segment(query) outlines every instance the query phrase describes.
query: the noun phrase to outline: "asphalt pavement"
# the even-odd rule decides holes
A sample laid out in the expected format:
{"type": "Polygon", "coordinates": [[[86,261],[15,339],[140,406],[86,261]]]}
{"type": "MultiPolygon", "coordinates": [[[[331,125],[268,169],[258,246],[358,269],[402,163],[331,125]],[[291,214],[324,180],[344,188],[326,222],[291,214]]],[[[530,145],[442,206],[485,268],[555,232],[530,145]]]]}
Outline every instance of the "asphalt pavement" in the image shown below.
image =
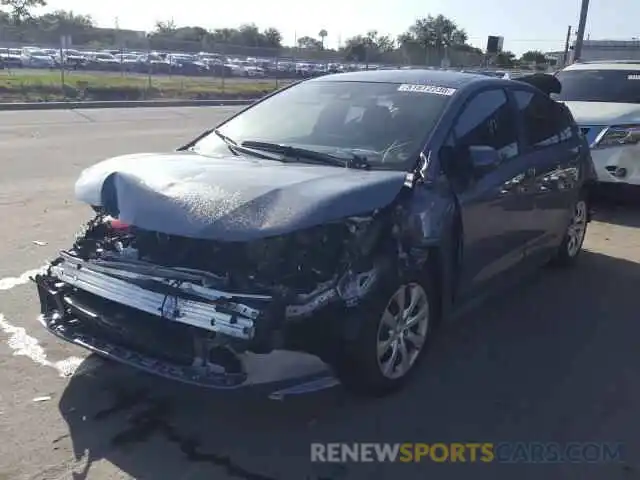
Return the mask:
{"type": "Polygon", "coordinates": [[[640,279],[640,208],[603,206],[589,229],[584,254],[575,270],[546,269],[442,330],[419,377],[405,391],[385,399],[367,400],[350,397],[339,387],[276,401],[259,392],[212,392],[163,380],[106,362],[50,337],[38,323],[38,300],[25,272],[39,268],[61,248],[66,248],[91,211],[73,200],[73,184],[81,169],[99,160],[119,154],[174,149],[234,111],[233,107],[70,111],[0,112],[0,222],[0,397],[0,479],[150,479],[154,480],[229,479],[265,480],[340,479],[551,479],[610,480],[640,478],[640,319],[637,296],[640,279]],[[623,442],[622,463],[539,465],[521,464],[417,463],[404,465],[371,463],[336,465],[309,462],[310,442],[623,442]]]}

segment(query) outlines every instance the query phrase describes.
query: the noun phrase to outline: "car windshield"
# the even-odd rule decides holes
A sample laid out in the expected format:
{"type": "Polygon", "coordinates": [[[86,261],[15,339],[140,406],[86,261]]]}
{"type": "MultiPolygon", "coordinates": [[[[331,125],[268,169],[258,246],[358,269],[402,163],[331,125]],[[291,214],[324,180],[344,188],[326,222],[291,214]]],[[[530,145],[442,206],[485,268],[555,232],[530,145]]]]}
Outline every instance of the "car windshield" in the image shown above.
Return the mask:
{"type": "Polygon", "coordinates": [[[229,154],[229,147],[224,138],[242,146],[243,142],[259,142],[290,146],[340,157],[355,155],[365,158],[372,168],[405,170],[413,166],[427,134],[433,129],[451,98],[446,89],[433,93],[437,89],[417,88],[402,88],[399,84],[385,83],[325,81],[309,81],[298,84],[264,100],[223,124],[216,130],[218,134],[211,133],[198,140],[191,149],[205,155],[229,154]]]}
{"type": "Polygon", "coordinates": [[[640,103],[640,70],[604,70],[592,69],[594,70],[573,70],[558,72],[557,77],[563,87],[561,93],[553,96],[554,99],[562,101],[579,101],[625,103],[640,103]]]}

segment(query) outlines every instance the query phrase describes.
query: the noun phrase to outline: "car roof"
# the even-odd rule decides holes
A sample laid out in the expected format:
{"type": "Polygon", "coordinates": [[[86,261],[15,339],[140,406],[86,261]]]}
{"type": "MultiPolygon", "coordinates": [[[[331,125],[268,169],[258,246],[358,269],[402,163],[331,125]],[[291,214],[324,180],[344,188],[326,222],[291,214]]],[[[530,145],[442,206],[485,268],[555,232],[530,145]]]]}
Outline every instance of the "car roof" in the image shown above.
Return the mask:
{"type": "Polygon", "coordinates": [[[564,68],[563,71],[586,70],[623,70],[627,71],[631,70],[635,71],[636,70],[640,71],[640,61],[626,60],[622,61],[609,61],[585,62],[575,63],[564,68]]]}
{"type": "Polygon", "coordinates": [[[328,75],[316,78],[308,81],[335,82],[362,82],[385,83],[410,84],[425,84],[423,83],[436,84],[442,87],[458,89],[469,84],[480,81],[487,82],[495,81],[500,83],[501,79],[489,77],[479,74],[466,73],[442,70],[415,69],[407,70],[395,69],[393,70],[372,70],[342,73],[328,75]]]}

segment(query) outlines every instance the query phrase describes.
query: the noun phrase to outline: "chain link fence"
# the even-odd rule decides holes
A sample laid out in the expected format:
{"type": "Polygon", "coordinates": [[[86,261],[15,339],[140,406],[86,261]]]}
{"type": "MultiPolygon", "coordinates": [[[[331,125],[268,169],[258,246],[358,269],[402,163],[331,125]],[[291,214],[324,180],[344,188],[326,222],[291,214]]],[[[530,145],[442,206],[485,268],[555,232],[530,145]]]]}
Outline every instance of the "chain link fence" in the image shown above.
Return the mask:
{"type": "Polygon", "coordinates": [[[205,99],[226,98],[256,98],[297,80],[333,73],[370,69],[431,67],[437,68],[444,64],[453,68],[465,69],[481,67],[485,60],[483,55],[473,51],[450,50],[446,52],[429,50],[407,52],[400,49],[382,54],[365,52],[364,58],[346,58],[343,52],[285,47],[277,48],[190,41],[156,35],[149,36],[137,34],[117,37],[115,33],[110,46],[77,36],[68,45],[42,42],[35,46],[0,40],[0,55],[5,74],[0,84],[0,100],[45,101],[65,99],[110,100],[137,100],[161,98],[205,99]]]}

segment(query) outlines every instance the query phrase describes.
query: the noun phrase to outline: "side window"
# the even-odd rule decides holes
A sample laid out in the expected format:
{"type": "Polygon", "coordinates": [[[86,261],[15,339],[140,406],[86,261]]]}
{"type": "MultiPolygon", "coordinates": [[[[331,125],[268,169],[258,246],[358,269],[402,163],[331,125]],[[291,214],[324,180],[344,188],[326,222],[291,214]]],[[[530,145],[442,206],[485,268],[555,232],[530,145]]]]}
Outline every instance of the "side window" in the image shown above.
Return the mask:
{"type": "Polygon", "coordinates": [[[490,146],[496,149],[503,160],[509,159],[518,155],[518,149],[517,126],[506,93],[501,89],[483,91],[473,98],[464,108],[453,129],[453,133],[457,148],[473,146],[490,146]]]}
{"type": "Polygon", "coordinates": [[[572,123],[572,117],[562,106],[544,95],[518,89],[514,94],[518,111],[522,119],[526,144],[530,147],[541,148],[571,139],[573,134],[572,123]]]}

